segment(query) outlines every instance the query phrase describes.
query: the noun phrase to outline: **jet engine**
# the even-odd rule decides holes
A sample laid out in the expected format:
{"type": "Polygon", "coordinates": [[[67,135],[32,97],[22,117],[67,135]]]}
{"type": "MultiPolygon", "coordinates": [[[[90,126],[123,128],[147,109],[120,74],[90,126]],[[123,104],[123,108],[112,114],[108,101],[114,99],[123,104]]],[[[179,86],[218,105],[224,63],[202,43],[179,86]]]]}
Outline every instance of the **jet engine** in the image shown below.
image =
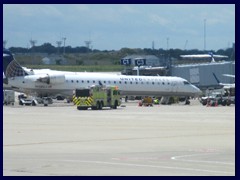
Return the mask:
{"type": "Polygon", "coordinates": [[[37,81],[44,83],[51,84],[60,84],[65,82],[65,75],[58,74],[60,75],[46,75],[48,76],[38,78],[37,81]]]}

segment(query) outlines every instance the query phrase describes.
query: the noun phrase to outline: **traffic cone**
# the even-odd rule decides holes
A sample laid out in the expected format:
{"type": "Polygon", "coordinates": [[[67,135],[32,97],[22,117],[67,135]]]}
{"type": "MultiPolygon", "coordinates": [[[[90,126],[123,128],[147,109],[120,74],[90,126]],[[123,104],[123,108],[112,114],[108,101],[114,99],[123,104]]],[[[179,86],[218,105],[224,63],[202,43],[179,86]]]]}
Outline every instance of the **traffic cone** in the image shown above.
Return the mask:
{"type": "Polygon", "coordinates": [[[140,106],[142,106],[142,102],[140,101],[139,100],[138,106],[142,107],[140,106]]]}

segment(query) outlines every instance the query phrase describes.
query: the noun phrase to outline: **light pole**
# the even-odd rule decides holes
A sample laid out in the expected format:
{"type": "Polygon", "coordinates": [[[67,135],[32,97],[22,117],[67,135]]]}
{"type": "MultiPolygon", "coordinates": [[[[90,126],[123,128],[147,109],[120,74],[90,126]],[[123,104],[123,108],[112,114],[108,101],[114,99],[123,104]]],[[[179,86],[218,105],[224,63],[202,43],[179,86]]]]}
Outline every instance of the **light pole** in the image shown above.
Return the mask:
{"type": "MultiPolygon", "coordinates": [[[[37,42],[37,40],[35,40],[31,39],[30,42],[32,50],[33,55],[34,53],[34,48],[37,42]]],[[[32,60],[32,64],[33,66],[33,61],[35,61],[35,56],[33,56],[32,60]]]]}
{"type": "Polygon", "coordinates": [[[3,48],[6,48],[7,40],[3,40],[3,48]]]}
{"type": "Polygon", "coordinates": [[[206,19],[204,19],[204,52],[206,49],[206,19]]]}
{"type": "Polygon", "coordinates": [[[66,37],[64,37],[62,38],[64,43],[63,54],[65,54],[65,45],[66,37]]]}
{"type": "Polygon", "coordinates": [[[167,38],[167,51],[169,47],[169,38],[167,38]]]}
{"type": "Polygon", "coordinates": [[[85,41],[86,46],[87,50],[87,51],[88,61],[89,59],[89,54],[90,56],[89,51],[90,53],[89,49],[90,50],[91,41],[89,40],[90,41],[85,41]]]}
{"type": "Polygon", "coordinates": [[[62,42],[63,41],[56,41],[56,43],[58,47],[58,56],[60,53],[60,49],[62,42]]]}

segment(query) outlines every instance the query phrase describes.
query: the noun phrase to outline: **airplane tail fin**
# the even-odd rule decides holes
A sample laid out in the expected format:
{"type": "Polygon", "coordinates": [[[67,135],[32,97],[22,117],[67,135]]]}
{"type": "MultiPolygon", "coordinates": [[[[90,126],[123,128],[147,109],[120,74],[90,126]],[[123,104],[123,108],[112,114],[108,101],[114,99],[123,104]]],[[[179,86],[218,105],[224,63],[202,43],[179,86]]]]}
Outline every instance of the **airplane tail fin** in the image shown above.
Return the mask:
{"type": "Polygon", "coordinates": [[[3,77],[10,78],[10,77],[23,76],[27,75],[29,74],[25,71],[24,70],[20,65],[14,58],[12,53],[9,51],[5,49],[3,49],[3,77]]]}
{"type": "Polygon", "coordinates": [[[215,60],[212,52],[209,52],[209,54],[211,57],[211,62],[215,62],[215,60]]]}
{"type": "Polygon", "coordinates": [[[215,74],[214,72],[213,75],[214,77],[218,83],[219,85],[220,83],[220,82],[216,75],[215,74]]]}

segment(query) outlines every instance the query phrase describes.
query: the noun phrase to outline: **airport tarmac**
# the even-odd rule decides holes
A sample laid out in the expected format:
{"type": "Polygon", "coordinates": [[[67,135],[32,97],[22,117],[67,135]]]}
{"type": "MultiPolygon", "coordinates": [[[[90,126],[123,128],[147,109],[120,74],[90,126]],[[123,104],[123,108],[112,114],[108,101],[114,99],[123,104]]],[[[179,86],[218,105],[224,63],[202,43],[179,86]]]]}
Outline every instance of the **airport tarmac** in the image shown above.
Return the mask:
{"type": "Polygon", "coordinates": [[[25,106],[3,106],[3,176],[10,176],[129,176],[235,176],[235,105],[227,106],[209,107],[203,106],[196,100],[192,100],[191,105],[156,105],[153,107],[138,107],[137,102],[132,102],[124,103],[125,107],[121,107],[115,110],[106,109],[99,111],[94,110],[78,111],[75,106],[60,102],[47,107],[41,106],[37,107],[25,106]]]}

